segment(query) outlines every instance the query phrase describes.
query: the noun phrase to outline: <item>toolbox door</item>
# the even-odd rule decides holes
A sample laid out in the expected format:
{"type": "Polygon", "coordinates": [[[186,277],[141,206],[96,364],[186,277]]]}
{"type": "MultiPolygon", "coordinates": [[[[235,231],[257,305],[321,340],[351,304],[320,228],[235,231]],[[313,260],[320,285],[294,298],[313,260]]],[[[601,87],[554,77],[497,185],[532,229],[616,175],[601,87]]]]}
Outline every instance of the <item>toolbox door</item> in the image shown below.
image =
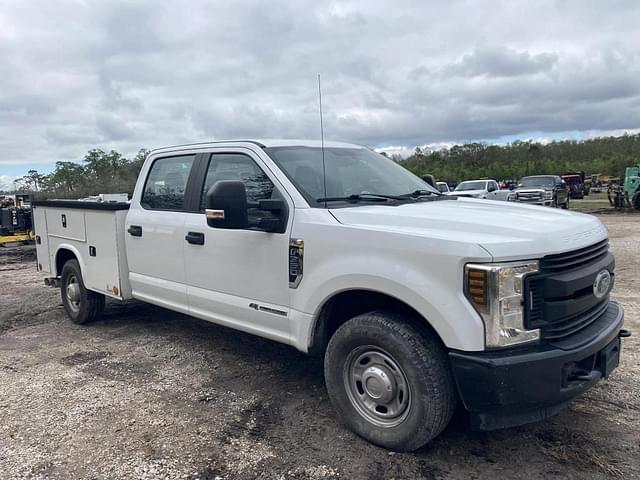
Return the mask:
{"type": "Polygon", "coordinates": [[[50,273],[51,271],[49,251],[49,245],[45,209],[41,207],[33,207],[32,211],[33,213],[33,223],[35,236],[36,250],[37,255],[38,269],[44,272],[50,273]]]}

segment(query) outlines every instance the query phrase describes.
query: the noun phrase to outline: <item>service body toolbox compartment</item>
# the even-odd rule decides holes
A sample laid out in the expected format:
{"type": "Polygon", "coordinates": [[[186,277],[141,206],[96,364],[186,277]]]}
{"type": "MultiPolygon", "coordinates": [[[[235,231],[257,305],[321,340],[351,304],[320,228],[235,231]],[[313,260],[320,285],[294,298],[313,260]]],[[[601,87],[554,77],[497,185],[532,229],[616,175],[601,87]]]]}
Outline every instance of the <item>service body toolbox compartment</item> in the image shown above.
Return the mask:
{"type": "Polygon", "coordinates": [[[39,261],[38,268],[42,271],[57,277],[61,274],[62,261],[70,251],[78,259],[86,288],[115,298],[126,299],[131,297],[131,289],[128,278],[128,269],[125,246],[125,219],[129,207],[129,203],[105,203],[65,200],[48,200],[33,202],[34,227],[36,238],[36,248],[39,261]]]}

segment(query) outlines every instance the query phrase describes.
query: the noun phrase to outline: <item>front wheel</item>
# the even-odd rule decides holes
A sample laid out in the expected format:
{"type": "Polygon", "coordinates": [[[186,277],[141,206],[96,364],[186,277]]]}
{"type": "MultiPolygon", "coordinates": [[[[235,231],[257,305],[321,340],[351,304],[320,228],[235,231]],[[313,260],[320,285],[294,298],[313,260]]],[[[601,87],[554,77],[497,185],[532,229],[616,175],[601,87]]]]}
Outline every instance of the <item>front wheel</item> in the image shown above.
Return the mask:
{"type": "Polygon", "coordinates": [[[64,307],[69,318],[76,324],[84,324],[97,318],[103,311],[105,304],[105,296],[100,294],[86,289],[84,284],[80,267],[77,260],[68,260],[63,267],[61,277],[61,294],[64,307]]]}
{"type": "Polygon", "coordinates": [[[570,204],[569,196],[567,196],[564,203],[562,204],[561,208],[564,209],[569,209],[569,202],[570,204]]]}
{"type": "Polygon", "coordinates": [[[406,322],[402,315],[388,312],[371,312],[356,317],[343,324],[331,338],[325,356],[325,379],[328,393],[334,408],[345,424],[358,435],[375,444],[396,451],[413,451],[423,446],[438,435],[448,424],[455,409],[457,400],[453,379],[448,364],[445,350],[432,333],[418,329],[406,322]]]}

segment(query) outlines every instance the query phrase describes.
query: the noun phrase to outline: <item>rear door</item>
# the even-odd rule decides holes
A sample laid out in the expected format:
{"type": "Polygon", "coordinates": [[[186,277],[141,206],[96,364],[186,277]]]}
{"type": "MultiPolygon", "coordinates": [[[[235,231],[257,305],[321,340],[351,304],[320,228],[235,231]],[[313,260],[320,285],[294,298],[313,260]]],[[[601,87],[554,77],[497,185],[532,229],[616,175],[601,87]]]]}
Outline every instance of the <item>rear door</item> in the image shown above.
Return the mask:
{"type": "Polygon", "coordinates": [[[130,281],[133,297],[175,310],[187,313],[188,309],[184,263],[184,252],[185,244],[183,230],[187,206],[186,193],[196,154],[183,154],[177,153],[155,158],[148,169],[145,184],[140,195],[136,192],[126,219],[125,232],[130,281]]]}

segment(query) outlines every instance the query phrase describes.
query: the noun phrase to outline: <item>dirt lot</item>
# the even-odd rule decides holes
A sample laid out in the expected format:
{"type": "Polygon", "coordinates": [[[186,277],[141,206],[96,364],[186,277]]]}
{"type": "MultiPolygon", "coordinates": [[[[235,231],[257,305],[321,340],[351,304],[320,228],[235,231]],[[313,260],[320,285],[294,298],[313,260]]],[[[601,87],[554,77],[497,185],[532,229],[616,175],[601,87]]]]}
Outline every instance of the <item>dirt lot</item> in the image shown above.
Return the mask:
{"type": "Polygon", "coordinates": [[[467,428],[465,415],[460,412],[446,431],[430,445],[415,454],[393,454],[369,444],[344,429],[334,415],[324,390],[321,363],[284,346],[143,304],[109,304],[103,320],[82,328],[66,320],[57,291],[43,286],[30,249],[2,249],[0,261],[0,479],[20,478],[91,479],[149,478],[210,479],[364,478],[368,479],[441,478],[640,478],[640,215],[602,215],[610,230],[612,248],[618,261],[614,297],[626,307],[626,326],[637,333],[624,343],[622,364],[609,381],[603,382],[557,417],[534,425],[487,433],[474,433],[467,428]]]}

